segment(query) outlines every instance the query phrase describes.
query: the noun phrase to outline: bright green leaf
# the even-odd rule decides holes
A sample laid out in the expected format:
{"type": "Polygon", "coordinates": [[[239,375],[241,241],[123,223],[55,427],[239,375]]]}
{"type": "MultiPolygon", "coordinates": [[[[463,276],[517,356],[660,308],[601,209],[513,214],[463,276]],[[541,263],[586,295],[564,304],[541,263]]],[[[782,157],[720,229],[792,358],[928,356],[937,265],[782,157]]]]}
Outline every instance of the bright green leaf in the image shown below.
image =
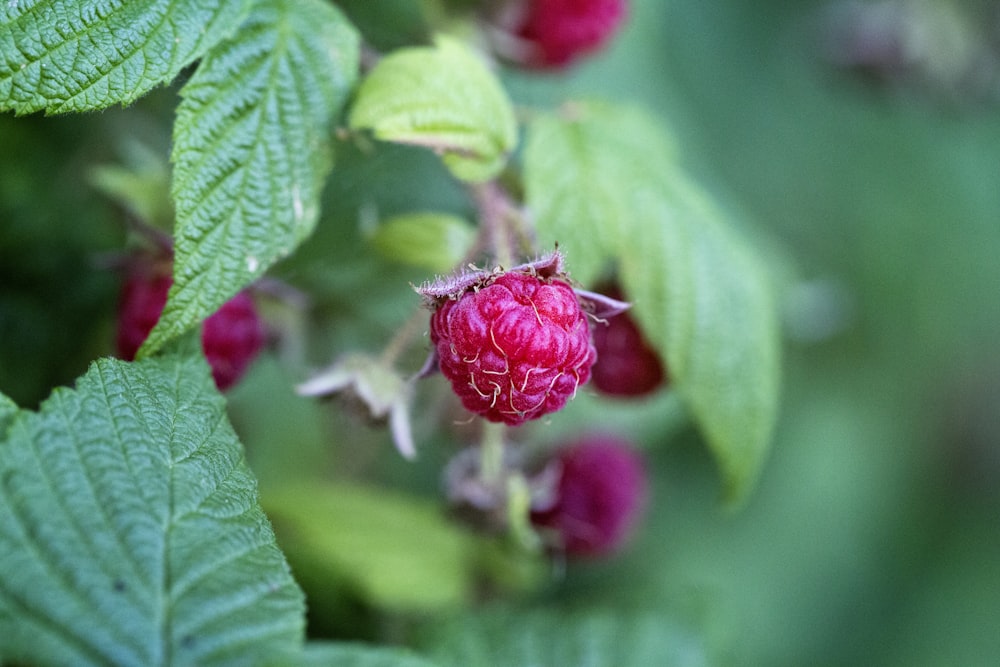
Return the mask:
{"type": "Polygon", "coordinates": [[[293,249],[312,232],[318,217],[320,192],[331,167],[330,124],[356,79],[360,38],[335,7],[321,0],[258,0],[237,38],[212,50],[183,89],[175,129],[173,194],[177,211],[174,280],[163,315],[140,352],[147,355],[194,326],[293,249]]]}
{"type": "Polygon", "coordinates": [[[433,272],[444,273],[452,271],[466,256],[475,239],[476,233],[474,228],[462,218],[450,214],[434,212],[419,212],[396,216],[381,222],[371,235],[371,242],[386,258],[426,269],[433,272]]]}
{"type": "Polygon", "coordinates": [[[476,55],[456,41],[440,37],[435,47],[413,47],[399,50],[382,59],[361,84],[350,115],[350,126],[355,129],[369,129],[378,139],[428,147],[442,154],[444,162],[456,177],[464,181],[481,182],[496,176],[505,165],[517,142],[517,126],[512,106],[502,86],[476,55]]]}
{"type": "Polygon", "coordinates": [[[72,390],[58,388],[37,412],[19,412],[0,444],[0,662],[43,664],[190,665],[255,664],[273,651],[295,651],[302,641],[304,602],[257,501],[256,483],[247,466],[239,443],[226,418],[224,400],[215,390],[195,340],[183,355],[176,353],[134,364],[108,359],[96,361],[72,390]]]}
{"type": "MultiPolygon", "coordinates": [[[[472,591],[471,552],[473,545],[469,537],[445,519],[436,504],[396,493],[350,485],[321,485],[313,483],[275,490],[264,495],[265,507],[273,521],[281,544],[307,592],[312,581],[321,589],[340,594],[347,590],[379,608],[396,611],[424,611],[456,606],[466,601],[472,591]],[[334,581],[342,587],[336,591],[334,581]]],[[[325,604],[321,600],[310,598],[311,607],[325,604]]]]}
{"type": "Polygon", "coordinates": [[[118,104],[127,105],[154,87],[169,82],[214,45],[229,35],[246,14],[248,0],[222,0],[208,3],[197,0],[106,0],[99,2],[66,2],[62,0],[13,0],[0,3],[0,110],[12,110],[19,114],[35,112],[59,113],[95,110],[118,104]]]}
{"type": "Polygon", "coordinates": [[[670,376],[704,435],[722,471],[728,500],[737,502],[752,488],[768,451],[778,406],[779,335],[773,289],[768,273],[750,246],[673,162],[671,145],[653,119],[638,110],[589,103],[568,108],[559,115],[542,115],[530,126],[525,158],[527,204],[534,213],[541,244],[560,243],[573,277],[588,285],[612,265],[618,269],[627,297],[635,303],[633,314],[667,363],[670,376]]]}
{"type": "Polygon", "coordinates": [[[671,666],[696,667],[710,663],[704,641],[688,625],[659,614],[597,611],[569,612],[565,610],[528,610],[499,608],[477,613],[466,613],[446,622],[436,624],[424,642],[429,656],[444,667],[521,667],[528,664],[537,667],[559,667],[590,665],[622,667],[671,666]]]}

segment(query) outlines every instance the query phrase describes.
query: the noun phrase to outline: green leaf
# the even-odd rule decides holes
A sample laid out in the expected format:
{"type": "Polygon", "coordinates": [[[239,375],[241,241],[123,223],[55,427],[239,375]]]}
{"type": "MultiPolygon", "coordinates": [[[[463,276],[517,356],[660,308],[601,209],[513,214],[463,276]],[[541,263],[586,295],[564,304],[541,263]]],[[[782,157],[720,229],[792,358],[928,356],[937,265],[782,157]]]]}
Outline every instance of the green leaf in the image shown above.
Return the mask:
{"type": "Polygon", "coordinates": [[[527,203],[535,215],[541,244],[559,241],[573,276],[587,285],[614,263],[628,298],[635,303],[633,314],[665,360],[673,382],[699,426],[722,471],[727,500],[738,503],[753,486],[770,446],[779,397],[779,337],[774,290],[769,274],[750,245],[672,161],[670,144],[654,121],[640,111],[592,104],[575,106],[562,115],[541,116],[530,126],[525,158],[527,203]]]}
{"type": "Polygon", "coordinates": [[[151,148],[133,140],[126,143],[124,149],[126,166],[114,165],[104,165],[93,168],[88,175],[91,185],[126,209],[140,221],[157,228],[167,228],[174,220],[173,206],[169,196],[169,185],[170,173],[165,154],[161,156],[151,148]]]}
{"type": "Polygon", "coordinates": [[[359,36],[335,7],[321,0],[258,0],[236,39],[213,48],[183,89],[175,127],[173,195],[176,207],[174,282],[163,314],[140,353],[149,355],[170,340],[195,326],[279,259],[289,254],[313,229],[318,218],[320,193],[332,165],[330,125],[355,80],[359,54],[359,36]]]}
{"type": "MultiPolygon", "coordinates": [[[[466,534],[445,520],[437,505],[410,496],[345,484],[329,485],[310,483],[277,489],[264,495],[265,506],[274,523],[281,544],[307,592],[325,591],[340,596],[346,589],[374,606],[391,611],[425,611],[457,606],[466,601],[472,590],[472,542],[466,534]]],[[[310,599],[310,607],[324,607],[337,601],[321,599],[318,593],[310,599]]]]}
{"type": "Polygon", "coordinates": [[[371,236],[370,240],[379,252],[388,259],[415,266],[437,273],[446,273],[452,271],[466,255],[474,242],[476,231],[468,222],[458,216],[435,212],[416,212],[392,217],[380,223],[371,236]]]}
{"type": "Polygon", "coordinates": [[[464,181],[479,182],[491,179],[502,170],[517,141],[517,126],[511,103],[499,82],[474,53],[453,39],[440,37],[434,47],[417,47],[402,49],[384,57],[362,82],[350,114],[349,122],[352,129],[370,129],[378,139],[428,147],[441,154],[446,165],[456,177],[464,181]]]}
{"type": "Polygon", "coordinates": [[[660,219],[674,222],[648,225],[634,229],[621,273],[624,289],[638,305],[634,316],[667,361],[668,370],[700,427],[722,471],[727,501],[735,504],[742,500],[754,485],[769,450],[778,407],[780,368],[780,335],[775,297],[768,273],[746,243],[724,224],[720,213],[709,200],[679,173],[672,175],[670,197],[674,201],[661,209],[660,219]]]}
{"type": "Polygon", "coordinates": [[[568,105],[557,114],[538,114],[529,122],[524,152],[525,200],[537,223],[540,247],[552,248],[557,244],[565,253],[573,278],[585,285],[592,285],[609,267],[610,262],[621,255],[621,241],[634,221],[635,214],[632,189],[669,169],[675,152],[672,144],[652,118],[638,108],[596,103],[568,105]]]}
{"type": "Polygon", "coordinates": [[[437,623],[424,642],[428,655],[444,667],[520,667],[526,665],[541,667],[567,667],[581,665],[595,665],[621,667],[656,665],[660,667],[709,665],[708,652],[702,639],[688,626],[661,614],[595,610],[576,612],[557,610],[499,608],[477,613],[466,613],[447,622],[437,623]]]}
{"type": "Polygon", "coordinates": [[[225,401],[215,390],[195,339],[180,353],[132,364],[110,359],[97,360],[72,390],[57,389],[37,412],[20,411],[0,445],[0,662],[89,665],[103,664],[132,665],[255,664],[273,652],[295,651],[302,641],[304,602],[257,501],[256,486],[225,413],[225,401]]]}
{"type": "Polygon", "coordinates": [[[89,111],[132,102],[156,86],[167,83],[219,41],[229,36],[246,14],[248,0],[224,0],[208,3],[197,0],[108,0],[83,3],[58,0],[19,0],[3,2],[0,8],[0,110],[24,114],[42,110],[48,113],[89,111]]]}

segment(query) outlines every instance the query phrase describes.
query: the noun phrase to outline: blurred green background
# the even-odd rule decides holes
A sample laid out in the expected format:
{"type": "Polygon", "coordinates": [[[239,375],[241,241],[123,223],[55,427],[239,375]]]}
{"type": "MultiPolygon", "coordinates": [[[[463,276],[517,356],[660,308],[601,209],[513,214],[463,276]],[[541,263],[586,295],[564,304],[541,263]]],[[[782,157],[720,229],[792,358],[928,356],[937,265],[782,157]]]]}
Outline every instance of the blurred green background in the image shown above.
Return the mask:
{"type": "MultiPolygon", "coordinates": [[[[677,138],[684,164],[759,240],[782,278],[787,341],[782,414],[770,462],[746,508],[730,515],[720,507],[714,466],[669,397],[619,412],[648,452],[656,477],[651,511],[634,547],[614,562],[571,567],[541,602],[665,610],[694,619],[719,662],[745,665],[990,665],[1000,663],[1000,186],[1000,109],[989,54],[1000,35],[992,2],[920,3],[928,29],[922,59],[903,76],[863,76],[832,64],[828,56],[830,3],[797,0],[635,1],[629,26],[609,51],[566,76],[504,75],[512,95],[525,108],[592,96],[635,101],[661,114],[677,138]],[[985,72],[971,83],[954,55],[984,50],[985,72]]],[[[121,159],[115,147],[131,136],[155,147],[167,147],[176,90],[156,92],[131,108],[72,118],[0,118],[0,391],[33,406],[56,384],[71,382],[95,356],[109,353],[116,284],[104,253],[123,247],[122,213],[86,183],[89,168],[121,159]]],[[[377,190],[380,215],[418,208],[416,201],[467,213],[467,205],[428,156],[405,151],[372,163],[345,155],[326,194],[328,208],[316,236],[276,272],[317,297],[323,333],[314,335],[319,350],[346,349],[402,322],[398,304],[413,304],[407,283],[422,274],[370,262],[359,227],[357,184],[377,190]]],[[[326,361],[318,350],[284,350],[292,371],[266,360],[233,398],[233,414],[263,483],[291,474],[284,444],[299,446],[303,468],[329,455],[340,474],[376,467],[382,480],[434,495],[443,454],[432,447],[416,467],[398,462],[388,450],[376,465],[360,454],[374,440],[386,451],[384,434],[329,420],[326,411],[293,398],[288,388],[304,365],[326,361]],[[263,419],[261,405],[286,406],[263,419]],[[339,453],[318,451],[335,439],[339,453]]],[[[594,423],[592,398],[585,397],[566,420],[544,434],[594,423]]]]}

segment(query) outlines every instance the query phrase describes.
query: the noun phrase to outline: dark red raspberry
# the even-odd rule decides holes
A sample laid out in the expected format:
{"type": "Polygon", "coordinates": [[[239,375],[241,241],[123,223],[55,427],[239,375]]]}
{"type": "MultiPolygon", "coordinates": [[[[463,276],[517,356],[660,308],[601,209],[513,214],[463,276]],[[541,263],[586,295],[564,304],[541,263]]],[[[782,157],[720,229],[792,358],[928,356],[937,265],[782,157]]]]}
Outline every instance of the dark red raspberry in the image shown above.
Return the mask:
{"type": "Polygon", "coordinates": [[[627,10],[627,0],[529,0],[523,22],[517,32],[518,36],[533,45],[535,53],[530,56],[527,65],[541,68],[556,68],[565,66],[581,56],[599,49],[617,29],[625,17],[627,10]]]}
{"type": "MultiPolygon", "coordinates": [[[[594,344],[598,354],[598,360],[592,368],[592,383],[597,390],[611,396],[632,397],[641,396],[652,392],[665,382],[665,373],[659,354],[648,344],[634,319],[626,311],[595,325],[593,333],[594,344]]],[[[624,297],[617,285],[606,285],[595,290],[600,293],[619,300],[624,297]]]]}
{"type": "Polygon", "coordinates": [[[533,511],[531,518],[535,526],[553,531],[557,538],[557,546],[570,556],[601,556],[614,552],[622,545],[634,527],[646,502],[647,486],[645,469],[642,459],[628,441],[612,435],[591,434],[560,450],[556,456],[561,470],[553,506],[546,509],[533,511]]]}
{"type": "MultiPolygon", "coordinates": [[[[242,376],[264,346],[265,330],[251,297],[243,291],[227,302],[204,322],[201,337],[203,350],[210,366],[217,387],[222,392],[234,385],[242,376]]],[[[159,318],[165,305],[172,280],[168,272],[138,265],[130,269],[123,285],[119,303],[116,342],[117,357],[127,360],[132,360],[159,318]]]]}
{"type": "MultiPolygon", "coordinates": [[[[552,271],[537,271],[530,265],[502,273],[484,273],[457,279],[455,291],[435,301],[430,323],[431,342],[435,347],[438,365],[467,409],[492,421],[516,425],[561,409],[581,384],[587,381],[596,355],[587,318],[572,287],[558,276],[559,257],[546,267],[552,271]]],[[[424,288],[425,296],[435,290],[424,288]]]]}
{"type": "Polygon", "coordinates": [[[265,345],[266,333],[253,300],[247,292],[240,292],[224,304],[213,314],[204,321],[202,332],[202,348],[209,364],[216,384],[220,391],[225,391],[234,385],[244,374],[265,345]]]}

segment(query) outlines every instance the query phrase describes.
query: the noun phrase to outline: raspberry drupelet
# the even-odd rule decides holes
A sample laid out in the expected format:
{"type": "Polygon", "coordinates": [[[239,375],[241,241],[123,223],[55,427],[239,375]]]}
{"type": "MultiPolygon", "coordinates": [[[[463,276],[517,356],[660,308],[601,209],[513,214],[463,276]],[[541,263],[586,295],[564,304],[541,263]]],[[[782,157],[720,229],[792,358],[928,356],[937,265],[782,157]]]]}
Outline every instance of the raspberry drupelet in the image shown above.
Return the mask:
{"type": "Polygon", "coordinates": [[[589,378],[596,354],[587,317],[581,308],[579,297],[561,273],[561,256],[554,256],[507,271],[469,274],[419,290],[431,301],[430,335],[438,367],[451,384],[466,409],[491,421],[516,425],[559,410],[589,378]]]}

